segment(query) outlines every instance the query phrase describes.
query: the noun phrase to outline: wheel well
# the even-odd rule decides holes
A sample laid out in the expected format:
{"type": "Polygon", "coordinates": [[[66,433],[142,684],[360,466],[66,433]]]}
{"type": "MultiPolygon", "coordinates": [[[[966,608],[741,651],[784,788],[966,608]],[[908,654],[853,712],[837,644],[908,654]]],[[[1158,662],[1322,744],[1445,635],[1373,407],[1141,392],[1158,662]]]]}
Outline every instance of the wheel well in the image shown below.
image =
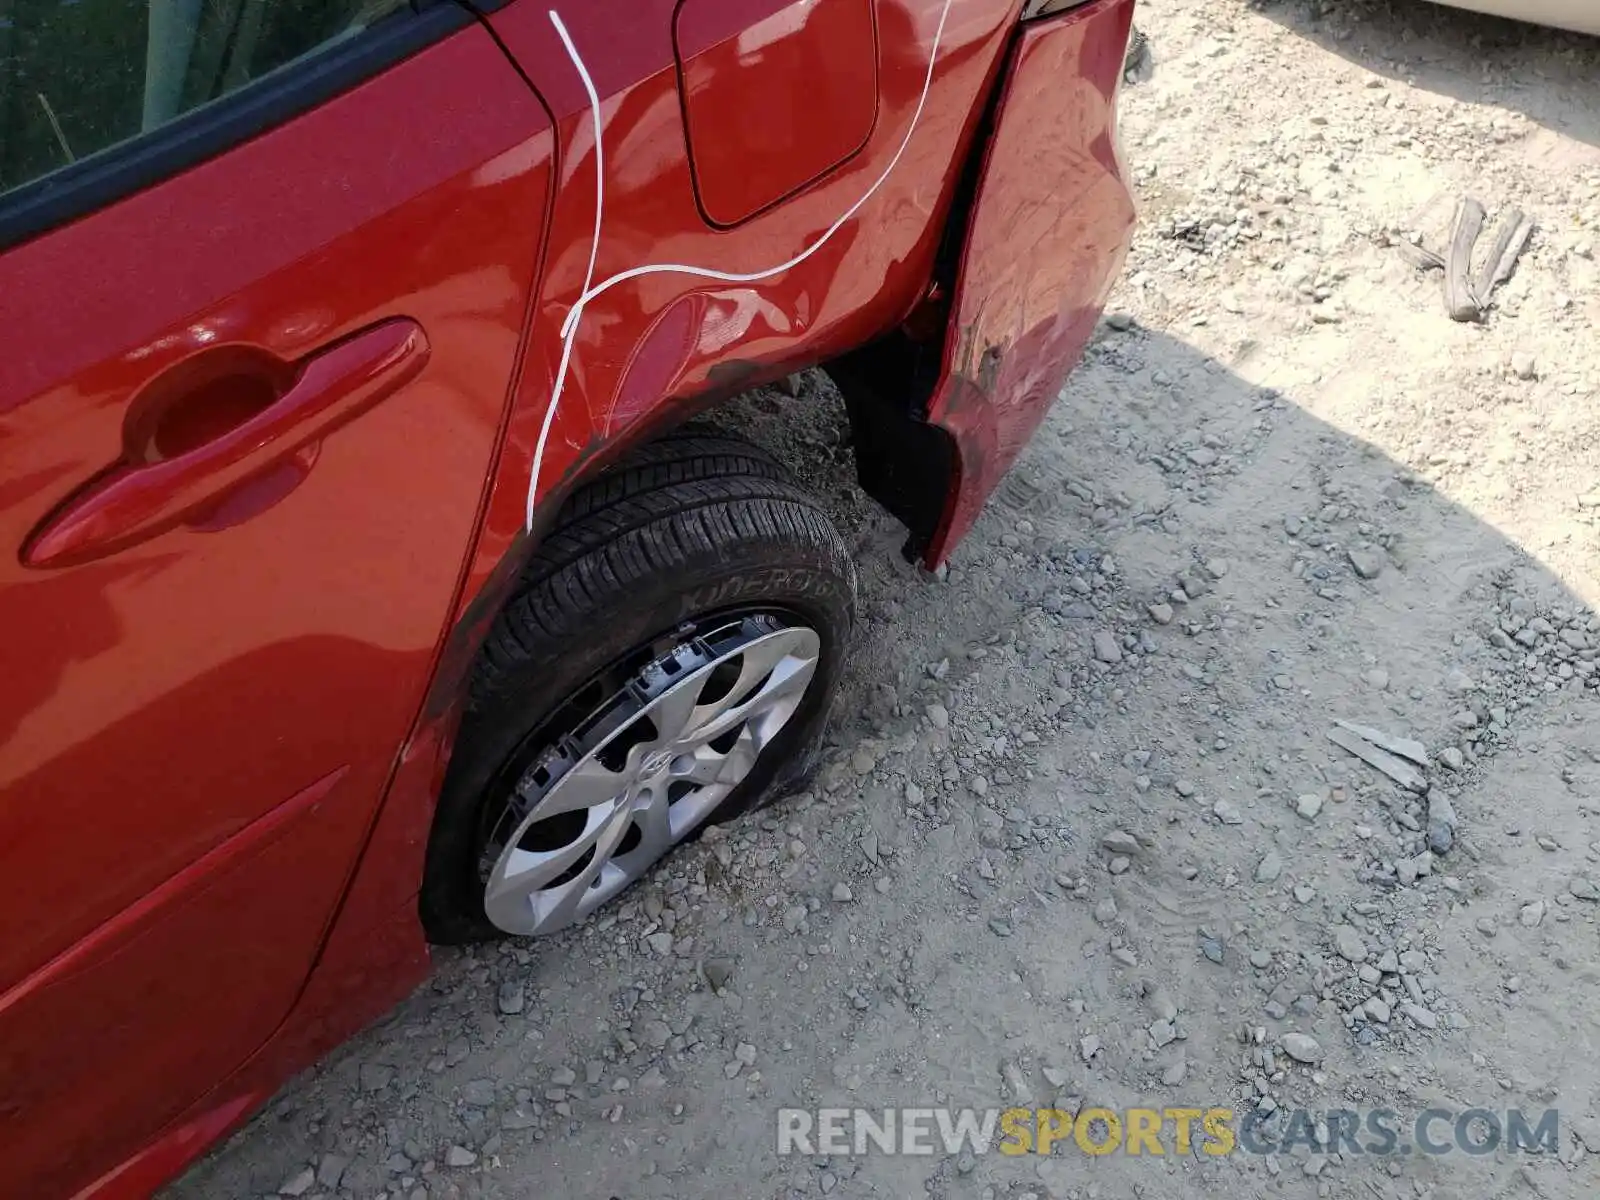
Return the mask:
{"type": "Polygon", "coordinates": [[[942,338],[931,343],[914,340],[905,330],[899,329],[823,365],[843,395],[850,422],[857,478],[862,489],[908,529],[902,552],[908,560],[918,560],[936,533],[958,479],[959,463],[954,442],[944,430],[925,421],[924,415],[938,379],[942,354],[942,338]]]}
{"type": "MultiPolygon", "coordinates": [[[[853,350],[816,365],[832,379],[843,396],[851,429],[857,480],[863,491],[906,527],[905,557],[919,559],[938,531],[960,482],[960,456],[952,434],[926,420],[945,357],[951,298],[956,295],[960,266],[987,146],[991,140],[999,101],[1002,55],[996,56],[984,106],[967,147],[966,157],[952,195],[931,276],[921,301],[898,326],[853,350]]],[[[560,501],[539,506],[532,525],[509,550],[453,632],[429,702],[430,711],[464,689],[478,649],[494,617],[516,592],[518,581],[544,539],[559,526],[573,497],[589,484],[625,466],[654,443],[695,420],[710,419],[751,388],[809,365],[801,360],[777,367],[731,362],[715,371],[701,394],[658,409],[660,424],[637,433],[628,444],[591,460],[564,486],[560,501]]]]}
{"type": "Polygon", "coordinates": [[[948,431],[926,420],[944,368],[952,300],[957,294],[962,259],[987,147],[992,137],[999,100],[998,71],[1004,55],[997,56],[986,99],[952,196],[925,297],[900,326],[860,347],[822,365],[844,394],[855,440],[858,479],[863,490],[906,526],[908,535],[902,551],[909,560],[920,560],[945,518],[947,507],[960,485],[961,462],[956,442],[948,431]]]}

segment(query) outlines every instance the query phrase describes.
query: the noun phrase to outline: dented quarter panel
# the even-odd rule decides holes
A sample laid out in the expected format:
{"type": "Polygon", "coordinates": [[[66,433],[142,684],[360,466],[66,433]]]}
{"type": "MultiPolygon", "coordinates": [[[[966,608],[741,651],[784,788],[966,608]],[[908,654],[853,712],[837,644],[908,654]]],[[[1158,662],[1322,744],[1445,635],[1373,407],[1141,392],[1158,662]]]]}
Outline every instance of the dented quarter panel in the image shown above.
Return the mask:
{"type": "Polygon", "coordinates": [[[1124,260],[1134,220],[1133,200],[1125,183],[1116,144],[1116,99],[1133,11],[1133,0],[1098,0],[1025,27],[1012,46],[971,212],[945,344],[943,374],[929,405],[928,419],[953,437],[959,465],[942,520],[923,557],[929,567],[943,561],[976,520],[985,500],[1036,430],[1086,345],[1124,260]]]}

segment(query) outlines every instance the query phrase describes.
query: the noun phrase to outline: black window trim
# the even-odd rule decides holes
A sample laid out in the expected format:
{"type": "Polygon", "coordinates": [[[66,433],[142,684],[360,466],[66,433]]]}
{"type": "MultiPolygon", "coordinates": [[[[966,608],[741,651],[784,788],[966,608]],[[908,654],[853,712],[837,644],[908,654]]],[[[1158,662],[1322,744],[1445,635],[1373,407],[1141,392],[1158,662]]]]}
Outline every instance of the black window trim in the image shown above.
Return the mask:
{"type": "Polygon", "coordinates": [[[318,106],[437,41],[473,23],[476,18],[465,5],[446,0],[413,0],[413,5],[311,55],[268,74],[232,94],[183,115],[161,127],[51,172],[0,196],[0,253],[51,230],[152,186],[318,106]]]}

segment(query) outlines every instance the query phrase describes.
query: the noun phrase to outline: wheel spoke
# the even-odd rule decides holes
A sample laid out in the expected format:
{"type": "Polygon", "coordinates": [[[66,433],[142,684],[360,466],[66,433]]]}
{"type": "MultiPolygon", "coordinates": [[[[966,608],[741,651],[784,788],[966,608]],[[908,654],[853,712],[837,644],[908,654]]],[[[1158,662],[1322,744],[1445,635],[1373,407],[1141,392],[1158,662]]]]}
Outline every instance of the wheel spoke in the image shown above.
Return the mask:
{"type": "Polygon", "coordinates": [[[592,755],[570,768],[533,807],[530,816],[535,821],[604,804],[621,796],[627,790],[627,781],[624,776],[607,768],[592,755]]]}
{"type": "Polygon", "coordinates": [[[657,786],[648,792],[648,798],[634,809],[634,821],[640,830],[641,840],[625,857],[631,861],[637,859],[641,866],[654,862],[672,848],[675,840],[671,825],[669,796],[666,786],[657,786]]]}
{"type": "Polygon", "coordinates": [[[573,841],[557,849],[537,851],[525,850],[512,843],[503,851],[486,891],[486,898],[491,899],[511,893],[530,893],[545,887],[568,870],[591,849],[596,849],[595,861],[600,860],[599,847],[615,818],[617,805],[593,807],[584,828],[573,841]]]}
{"type": "MultiPolygon", "coordinates": [[[[816,664],[816,657],[783,656],[770,669],[770,674],[755,693],[736,705],[708,714],[690,733],[697,740],[712,741],[759,714],[789,703],[791,708],[796,705],[810,683],[816,664]]],[[[767,671],[753,672],[748,670],[741,673],[740,686],[746,690],[767,671]],[[746,683],[745,674],[752,676],[746,683]]],[[[743,694],[739,687],[729,693],[730,700],[743,694]]]]}
{"type": "Polygon", "coordinates": [[[678,684],[672,686],[646,710],[658,733],[658,744],[682,738],[696,719],[699,698],[710,672],[711,667],[703,667],[678,684]]]}
{"type": "Polygon", "coordinates": [[[580,838],[557,851],[533,852],[511,848],[503,855],[485,891],[485,907],[492,920],[508,919],[536,934],[563,928],[583,914],[579,911],[594,880],[602,873],[632,822],[626,805],[618,804],[604,810],[596,808],[580,838]],[[592,849],[592,854],[575,876],[553,887],[549,882],[560,877],[592,849]]]}
{"type": "Polygon", "coordinates": [[[674,761],[669,776],[672,781],[705,785],[717,782],[722,771],[726,756],[712,749],[706,744],[695,746],[691,753],[681,755],[674,761]]]}
{"type": "MultiPolygon", "coordinates": [[[[552,931],[564,928],[582,915],[580,909],[596,877],[600,875],[610,860],[610,849],[615,847],[614,838],[603,854],[598,849],[594,858],[577,877],[555,889],[551,889],[534,897],[537,918],[536,932],[552,931]]],[[[626,831],[626,822],[620,824],[620,830],[626,831]]]]}
{"type": "Polygon", "coordinates": [[[746,724],[739,732],[734,744],[723,757],[717,781],[731,785],[741,782],[754,766],[762,746],[750,724],[746,724]]]}

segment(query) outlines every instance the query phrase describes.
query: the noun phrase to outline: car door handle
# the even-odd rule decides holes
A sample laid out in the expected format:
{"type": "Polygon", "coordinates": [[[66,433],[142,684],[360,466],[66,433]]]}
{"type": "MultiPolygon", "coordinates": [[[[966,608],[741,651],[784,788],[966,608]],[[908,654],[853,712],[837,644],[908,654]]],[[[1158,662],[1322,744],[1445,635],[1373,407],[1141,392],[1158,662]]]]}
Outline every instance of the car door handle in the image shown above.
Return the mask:
{"type": "MultiPolygon", "coordinates": [[[[174,527],[234,488],[317,441],[415,378],[429,359],[430,347],[421,325],[404,317],[374,325],[293,364],[281,364],[281,371],[258,369],[252,382],[272,388],[275,398],[249,415],[167,457],[155,449],[145,456],[132,449],[118,464],[81,487],[36,529],[23,548],[21,562],[28,567],[60,567],[108,555],[174,527]]],[[[130,440],[159,446],[158,432],[130,440]]],[[[167,413],[181,410],[175,403],[164,408],[167,413]]],[[[275,361],[258,354],[252,361],[275,361]]]]}

